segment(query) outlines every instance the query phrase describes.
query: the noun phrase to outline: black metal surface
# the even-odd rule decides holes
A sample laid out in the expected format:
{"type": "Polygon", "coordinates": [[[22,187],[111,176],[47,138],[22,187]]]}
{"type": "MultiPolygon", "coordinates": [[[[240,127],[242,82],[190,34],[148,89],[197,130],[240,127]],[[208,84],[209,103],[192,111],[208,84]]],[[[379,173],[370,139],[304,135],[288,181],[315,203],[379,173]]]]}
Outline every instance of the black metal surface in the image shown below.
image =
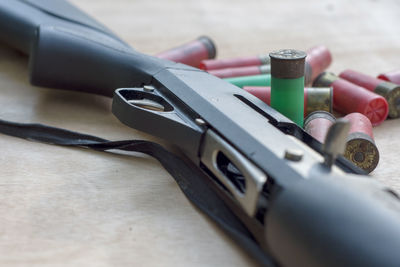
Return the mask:
{"type": "Polygon", "coordinates": [[[198,158],[198,151],[203,133],[205,132],[205,127],[198,126],[194,123],[194,119],[189,117],[182,109],[176,105],[173,106],[169,103],[155,91],[155,93],[147,93],[139,88],[121,89],[116,90],[113,100],[112,111],[115,116],[122,122],[130,127],[143,131],[162,138],[180,147],[190,158],[196,162],[196,158],[198,158]],[[166,111],[156,111],[147,109],[130,104],[129,101],[136,98],[149,99],[158,102],[167,107],[166,111]]]}
{"type": "MultiPolygon", "coordinates": [[[[244,104],[237,96],[241,95],[256,101],[255,97],[235,86],[201,71],[191,71],[169,68],[159,73],[154,77],[158,83],[161,92],[170,92],[175,96],[179,96],[176,103],[182,103],[195,112],[198,116],[206,121],[209,126],[214,129],[247,158],[254,162],[257,166],[276,179],[278,183],[289,183],[294,180],[303,178],[299,174],[292,169],[268,148],[263,145],[253,137],[243,125],[238,122],[238,118],[235,119],[235,115],[224,112],[223,110],[228,109],[232,111],[249,111],[254,112],[252,108],[244,104]]],[[[276,112],[265,104],[260,103],[260,110],[266,113],[273,114],[276,112]]],[[[265,119],[265,126],[272,131],[279,131],[272,126],[265,119]]],[[[251,117],[246,120],[252,121],[251,117]]]]}
{"type": "Polygon", "coordinates": [[[85,17],[67,2],[59,0],[51,4],[45,9],[47,1],[31,1],[27,4],[22,0],[0,1],[0,40],[25,53],[30,55],[30,77],[32,84],[42,86],[100,94],[111,97],[115,88],[131,86],[139,86],[150,81],[155,73],[168,66],[174,65],[174,63],[138,53],[104,28],[92,22],[93,20],[85,17]],[[71,7],[64,10],[67,6],[71,7]]]}
{"type": "Polygon", "coordinates": [[[398,266],[400,259],[398,251],[400,244],[400,234],[399,227],[400,221],[398,199],[394,196],[376,187],[375,181],[362,178],[345,178],[326,175],[316,168],[310,175],[310,179],[298,182],[287,188],[274,192],[269,211],[266,215],[266,222],[267,228],[266,235],[271,253],[279,259],[282,266],[398,266]],[[386,201],[385,205],[381,206],[382,201],[386,201]]]}

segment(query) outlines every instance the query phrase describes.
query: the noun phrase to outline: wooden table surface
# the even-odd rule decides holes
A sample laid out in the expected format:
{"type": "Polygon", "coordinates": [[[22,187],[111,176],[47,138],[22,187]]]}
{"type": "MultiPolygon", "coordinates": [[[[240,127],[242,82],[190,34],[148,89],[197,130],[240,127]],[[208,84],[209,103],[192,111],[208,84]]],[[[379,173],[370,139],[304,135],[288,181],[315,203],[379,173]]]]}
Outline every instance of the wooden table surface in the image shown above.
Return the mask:
{"type": "MultiPolygon", "coordinates": [[[[80,149],[65,148],[30,142],[0,135],[0,178],[0,266],[251,266],[256,264],[248,255],[208,219],[190,204],[168,173],[152,158],[139,155],[135,157],[108,154],[80,149]]],[[[300,1],[292,0],[270,1],[255,0],[239,1],[196,1],[172,0],[168,1],[90,0],[83,1],[73,0],[76,5],[107,26],[139,51],[153,54],[194,39],[201,35],[208,35],[217,43],[219,58],[260,54],[283,48],[305,49],[318,44],[324,44],[330,48],[334,60],[330,70],[337,73],[348,67],[372,75],[400,68],[400,37],[398,27],[400,23],[400,4],[397,0],[353,1],[300,1]]],[[[110,112],[111,100],[104,97],[30,86],[28,80],[27,57],[0,43],[0,119],[24,122],[38,122],[96,135],[113,140],[126,139],[145,139],[161,141],[122,125],[110,112]]],[[[400,148],[400,119],[387,121],[374,129],[375,140],[380,152],[380,163],[371,176],[400,192],[398,155],[400,148]]]]}

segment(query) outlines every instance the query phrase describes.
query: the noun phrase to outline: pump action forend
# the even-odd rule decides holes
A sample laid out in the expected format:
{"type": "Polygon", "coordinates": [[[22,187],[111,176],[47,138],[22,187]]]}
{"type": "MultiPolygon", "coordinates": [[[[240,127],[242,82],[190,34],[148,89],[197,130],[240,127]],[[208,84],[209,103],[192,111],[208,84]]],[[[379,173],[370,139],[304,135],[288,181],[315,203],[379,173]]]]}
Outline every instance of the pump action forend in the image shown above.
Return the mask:
{"type": "Polygon", "coordinates": [[[113,97],[113,112],[122,122],[130,127],[161,137],[177,145],[184,153],[206,176],[207,181],[232,210],[252,234],[253,238],[276,266],[396,266],[400,261],[400,203],[398,198],[385,187],[362,175],[353,175],[362,172],[342,157],[335,159],[342,141],[334,136],[345,136],[344,132],[347,128],[344,122],[332,129],[337,135],[331,133],[324,147],[294,123],[247,92],[220,79],[198,69],[145,55],[136,52],[108,30],[65,1],[10,0],[0,2],[0,39],[30,56],[30,78],[34,85],[81,91],[113,97]]]}

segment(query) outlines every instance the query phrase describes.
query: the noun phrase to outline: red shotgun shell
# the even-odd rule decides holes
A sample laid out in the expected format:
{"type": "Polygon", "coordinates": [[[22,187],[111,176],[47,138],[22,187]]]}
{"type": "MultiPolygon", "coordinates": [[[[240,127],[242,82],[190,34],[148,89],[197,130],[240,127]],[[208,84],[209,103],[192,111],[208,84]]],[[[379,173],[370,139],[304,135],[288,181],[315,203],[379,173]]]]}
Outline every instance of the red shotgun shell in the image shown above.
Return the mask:
{"type": "Polygon", "coordinates": [[[260,86],[244,86],[243,89],[249,93],[255,96],[262,101],[267,104],[270,105],[271,95],[271,89],[270,87],[260,86]]]}
{"type": "MultiPolygon", "coordinates": [[[[320,110],[328,112],[332,112],[332,88],[329,87],[325,88],[322,87],[318,88],[304,88],[304,117],[312,113],[312,112],[320,110]]],[[[242,88],[267,104],[270,105],[271,87],[251,86],[246,86],[242,88]]]]}
{"type": "Polygon", "coordinates": [[[400,84],[400,70],[396,70],[394,71],[389,72],[382,74],[380,74],[377,78],[387,81],[397,84],[400,84]]]}
{"type": "Polygon", "coordinates": [[[370,121],[367,117],[362,114],[358,113],[352,113],[345,116],[344,118],[350,122],[350,129],[349,134],[347,138],[346,150],[344,156],[351,161],[356,165],[362,169],[369,173],[375,169],[379,161],[379,152],[375,144],[372,130],[372,126],[370,121]]]}
{"type": "Polygon", "coordinates": [[[210,38],[205,36],[202,36],[197,39],[188,43],[182,45],[157,54],[156,53],[156,57],[173,61],[189,65],[195,67],[199,67],[201,61],[205,59],[210,59],[215,58],[216,54],[216,46],[210,38]]]}
{"type": "Polygon", "coordinates": [[[305,119],[304,126],[304,130],[313,137],[320,142],[323,143],[325,142],[325,138],[328,131],[331,126],[336,120],[334,116],[332,114],[325,111],[315,111],[308,115],[305,119]]]}
{"type": "Polygon", "coordinates": [[[389,117],[394,118],[400,117],[400,85],[385,81],[353,70],[346,70],[339,74],[340,77],[365,88],[378,94],[383,96],[387,100],[389,107],[389,117]]]}
{"type": "Polygon", "coordinates": [[[203,60],[200,65],[200,69],[207,70],[213,70],[218,69],[231,68],[249,66],[253,66],[266,65],[270,63],[270,60],[269,55],[262,55],[258,56],[240,57],[239,58],[217,59],[213,59],[203,60]]]}
{"type": "Polygon", "coordinates": [[[229,68],[210,70],[207,72],[209,73],[220,78],[228,78],[233,77],[248,76],[253,75],[266,74],[270,73],[270,65],[258,65],[256,66],[247,66],[241,67],[229,68]]]}
{"type": "Polygon", "coordinates": [[[306,51],[307,55],[306,59],[305,78],[305,84],[307,85],[312,84],[312,83],[318,75],[319,75],[328,68],[332,61],[332,57],[330,52],[327,47],[320,45],[321,46],[317,46],[313,47],[306,51]]]}
{"type": "Polygon", "coordinates": [[[324,72],[316,78],[313,84],[316,87],[320,87],[333,86],[333,108],[338,111],[345,114],[356,112],[364,114],[371,122],[374,127],[382,123],[386,118],[388,114],[388,104],[385,98],[350,82],[340,78],[332,73],[324,72]]]}

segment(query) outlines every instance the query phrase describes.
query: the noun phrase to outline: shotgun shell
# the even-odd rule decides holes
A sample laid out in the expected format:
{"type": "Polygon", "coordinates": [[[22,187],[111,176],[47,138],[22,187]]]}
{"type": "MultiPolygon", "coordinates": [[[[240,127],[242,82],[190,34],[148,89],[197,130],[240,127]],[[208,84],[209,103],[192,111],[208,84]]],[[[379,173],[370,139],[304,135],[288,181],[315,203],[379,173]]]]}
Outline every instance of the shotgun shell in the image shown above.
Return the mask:
{"type": "Polygon", "coordinates": [[[380,79],[351,70],[345,70],[338,76],[353,83],[363,87],[382,96],[387,100],[389,107],[389,117],[394,118],[400,117],[400,85],[395,84],[390,82],[384,81],[380,79]]]}
{"type": "Polygon", "coordinates": [[[224,78],[224,80],[242,88],[245,86],[270,86],[271,84],[271,75],[269,74],[261,74],[259,75],[245,76],[228,78],[224,78]]]}
{"type": "Polygon", "coordinates": [[[338,111],[345,114],[356,112],[362,113],[369,118],[369,119],[374,127],[382,123],[386,118],[388,114],[388,104],[385,98],[367,90],[359,86],[342,79],[332,73],[324,72],[316,78],[313,84],[314,87],[322,87],[331,86],[333,89],[333,108],[338,111]]]}
{"type": "Polygon", "coordinates": [[[334,116],[332,114],[325,111],[315,111],[308,115],[305,119],[304,126],[304,130],[313,137],[320,142],[323,143],[325,142],[325,138],[328,131],[331,126],[336,120],[334,116]]]}
{"type": "Polygon", "coordinates": [[[305,98],[304,106],[305,108],[304,114],[306,116],[311,113],[318,110],[329,112],[331,113],[332,112],[333,104],[333,89],[330,87],[322,87],[318,88],[308,88],[304,90],[305,98]]]}
{"type": "Polygon", "coordinates": [[[258,66],[250,66],[231,68],[220,69],[210,70],[207,72],[209,73],[220,78],[238,77],[242,76],[246,76],[264,74],[269,74],[270,72],[270,65],[260,65],[258,66]]]}
{"type": "Polygon", "coordinates": [[[207,70],[205,71],[211,70],[229,68],[242,67],[247,66],[251,66],[266,65],[270,63],[270,59],[268,55],[259,55],[261,56],[242,57],[238,58],[220,59],[216,59],[202,60],[200,64],[200,69],[207,70]]]}
{"type": "MultiPolygon", "coordinates": [[[[320,110],[328,112],[332,112],[332,88],[328,87],[324,88],[323,86],[319,88],[304,88],[304,117],[312,113],[312,112],[320,110]]],[[[270,99],[271,91],[270,87],[245,86],[244,85],[243,89],[252,94],[270,106],[270,99]]]]}
{"type": "Polygon", "coordinates": [[[270,102],[271,90],[269,86],[244,86],[243,89],[249,93],[253,95],[268,105],[270,105],[270,102]]]}
{"type": "Polygon", "coordinates": [[[210,38],[205,36],[201,36],[195,40],[175,48],[170,49],[166,51],[156,54],[156,58],[157,57],[189,65],[195,67],[199,67],[201,60],[215,58],[216,54],[216,46],[210,38]]]}
{"type": "Polygon", "coordinates": [[[369,173],[375,169],[379,161],[379,152],[375,144],[372,130],[372,126],[368,118],[362,114],[358,113],[352,113],[345,116],[345,119],[349,120],[351,126],[347,140],[346,148],[344,156],[351,161],[356,165],[362,169],[369,173]]]}
{"type": "Polygon", "coordinates": [[[304,73],[306,53],[305,52],[291,49],[284,49],[270,53],[271,63],[271,107],[280,112],[301,127],[303,126],[304,112],[304,73]]]}
{"type": "Polygon", "coordinates": [[[318,75],[319,75],[328,68],[332,61],[332,57],[330,52],[327,47],[320,45],[321,46],[316,46],[306,51],[307,54],[305,70],[305,84],[307,85],[312,84],[312,83],[318,75]]]}
{"type": "Polygon", "coordinates": [[[377,77],[380,79],[391,82],[396,84],[400,84],[400,70],[395,70],[387,73],[381,74],[377,77]]]}

